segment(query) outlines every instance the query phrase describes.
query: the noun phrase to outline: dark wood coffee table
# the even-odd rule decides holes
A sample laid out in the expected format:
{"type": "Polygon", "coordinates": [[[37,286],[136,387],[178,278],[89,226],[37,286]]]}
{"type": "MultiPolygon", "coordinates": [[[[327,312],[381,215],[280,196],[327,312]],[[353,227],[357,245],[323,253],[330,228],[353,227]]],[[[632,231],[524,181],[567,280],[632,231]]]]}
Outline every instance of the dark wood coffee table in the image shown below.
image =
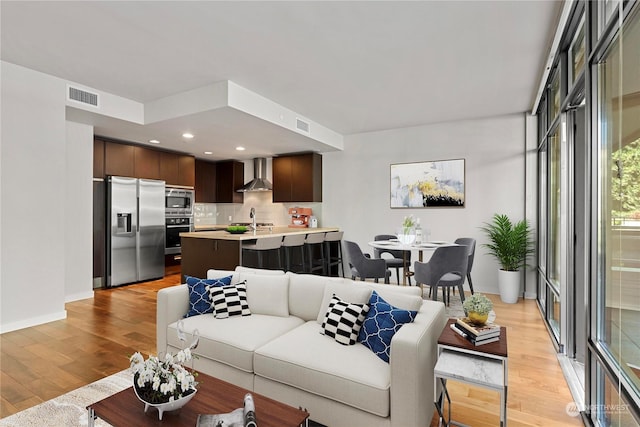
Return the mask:
{"type": "Polygon", "coordinates": [[[158,418],[158,411],[154,408],[150,408],[146,414],[144,410],[144,404],[136,396],[131,387],[88,406],[89,426],[93,426],[95,418],[98,417],[116,427],[143,426],[166,426],[195,427],[198,415],[207,414],[228,413],[239,407],[243,407],[244,396],[248,391],[252,394],[256,409],[257,422],[260,427],[294,427],[308,424],[309,413],[282,403],[259,394],[199,372],[197,379],[199,383],[197,394],[181,409],[171,412],[164,412],[162,422],[158,418]]]}

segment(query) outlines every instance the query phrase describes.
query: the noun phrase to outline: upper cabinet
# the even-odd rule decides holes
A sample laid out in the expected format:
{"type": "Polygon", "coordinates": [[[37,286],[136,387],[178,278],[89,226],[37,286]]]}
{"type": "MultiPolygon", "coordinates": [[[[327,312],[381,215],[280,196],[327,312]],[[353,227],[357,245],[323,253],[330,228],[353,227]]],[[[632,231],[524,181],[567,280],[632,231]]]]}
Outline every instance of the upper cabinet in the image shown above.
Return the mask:
{"type": "Polygon", "coordinates": [[[242,187],[244,183],[244,163],[236,161],[223,161],[216,163],[216,192],[215,201],[218,203],[243,203],[244,198],[244,194],[236,191],[238,189],[242,187]]]}
{"type": "Polygon", "coordinates": [[[105,164],[104,171],[105,175],[109,175],[131,177],[135,176],[134,172],[135,146],[109,142],[105,142],[105,150],[104,154],[105,164]]]}
{"type": "Polygon", "coordinates": [[[322,156],[317,153],[306,153],[302,154],[290,155],[275,157],[272,164],[273,174],[273,202],[322,202],[322,156]]]}
{"type": "Polygon", "coordinates": [[[195,203],[216,203],[216,163],[197,159],[195,161],[195,203]]]}
{"type": "Polygon", "coordinates": [[[162,180],[168,185],[195,187],[195,158],[189,155],[163,151],[136,145],[106,141],[96,138],[94,142],[94,177],[101,178],[110,175],[162,180]]]}

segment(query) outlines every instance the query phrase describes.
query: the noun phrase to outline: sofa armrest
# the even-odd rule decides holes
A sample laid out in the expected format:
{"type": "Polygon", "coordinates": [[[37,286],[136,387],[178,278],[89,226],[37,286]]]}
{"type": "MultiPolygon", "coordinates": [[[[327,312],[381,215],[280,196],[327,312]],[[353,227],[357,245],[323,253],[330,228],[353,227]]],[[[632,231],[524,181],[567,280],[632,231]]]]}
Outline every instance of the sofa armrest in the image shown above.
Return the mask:
{"type": "Polygon", "coordinates": [[[161,289],[157,292],[157,314],[156,318],[157,340],[157,354],[165,353],[167,346],[167,326],[181,319],[189,310],[189,293],[187,285],[185,284],[161,289]]]}
{"type": "Polygon", "coordinates": [[[444,303],[426,300],[423,304],[414,322],[402,326],[392,339],[390,355],[391,380],[390,391],[391,427],[408,426],[429,426],[433,415],[434,407],[434,369],[437,359],[437,341],[446,323],[444,303]]]}

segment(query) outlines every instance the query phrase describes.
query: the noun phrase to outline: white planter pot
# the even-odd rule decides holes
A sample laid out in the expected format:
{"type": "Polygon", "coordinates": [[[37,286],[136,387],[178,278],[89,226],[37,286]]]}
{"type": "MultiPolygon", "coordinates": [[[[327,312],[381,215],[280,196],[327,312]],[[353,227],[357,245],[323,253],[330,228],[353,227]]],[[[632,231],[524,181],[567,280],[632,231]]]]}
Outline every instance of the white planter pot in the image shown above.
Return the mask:
{"type": "Polygon", "coordinates": [[[520,287],[521,279],[521,271],[513,271],[499,270],[498,275],[498,283],[501,300],[505,303],[517,303],[520,294],[521,286],[520,287]]]}

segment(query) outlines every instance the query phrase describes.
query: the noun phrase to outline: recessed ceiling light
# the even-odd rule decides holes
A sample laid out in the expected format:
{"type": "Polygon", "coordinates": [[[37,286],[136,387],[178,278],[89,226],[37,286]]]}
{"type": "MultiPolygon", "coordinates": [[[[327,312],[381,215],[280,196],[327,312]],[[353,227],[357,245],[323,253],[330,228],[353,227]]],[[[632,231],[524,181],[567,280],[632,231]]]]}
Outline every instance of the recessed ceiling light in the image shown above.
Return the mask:
{"type": "Polygon", "coordinates": [[[204,154],[208,155],[212,155],[213,153],[210,151],[205,151],[204,154]]]}
{"type": "Polygon", "coordinates": [[[155,139],[151,139],[150,141],[149,139],[149,143],[156,144],[160,144],[160,141],[155,139]]]}
{"type": "Polygon", "coordinates": [[[184,133],[183,132],[182,137],[186,139],[190,139],[194,138],[194,135],[190,133],[184,133]]]}
{"type": "Polygon", "coordinates": [[[236,149],[238,151],[244,151],[245,149],[245,147],[241,146],[237,146],[236,149]]]}

